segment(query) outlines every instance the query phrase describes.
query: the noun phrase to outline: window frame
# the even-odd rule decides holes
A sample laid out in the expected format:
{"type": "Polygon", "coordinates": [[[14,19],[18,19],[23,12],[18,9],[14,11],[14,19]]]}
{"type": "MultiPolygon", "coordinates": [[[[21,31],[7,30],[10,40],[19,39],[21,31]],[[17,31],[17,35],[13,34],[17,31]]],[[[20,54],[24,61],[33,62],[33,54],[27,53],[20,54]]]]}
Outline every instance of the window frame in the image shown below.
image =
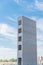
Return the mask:
{"type": "Polygon", "coordinates": [[[18,45],[18,50],[21,50],[21,45],[18,45]]]}
{"type": "Polygon", "coordinates": [[[18,33],[21,33],[22,32],[20,27],[18,30],[18,33]]]}
{"type": "Polygon", "coordinates": [[[18,25],[21,25],[21,20],[19,20],[18,23],[18,25]]]}
{"type": "Polygon", "coordinates": [[[18,39],[18,41],[21,41],[21,36],[19,36],[18,39]]]}
{"type": "Polygon", "coordinates": [[[21,65],[21,62],[22,58],[18,58],[18,64],[21,65]]]}

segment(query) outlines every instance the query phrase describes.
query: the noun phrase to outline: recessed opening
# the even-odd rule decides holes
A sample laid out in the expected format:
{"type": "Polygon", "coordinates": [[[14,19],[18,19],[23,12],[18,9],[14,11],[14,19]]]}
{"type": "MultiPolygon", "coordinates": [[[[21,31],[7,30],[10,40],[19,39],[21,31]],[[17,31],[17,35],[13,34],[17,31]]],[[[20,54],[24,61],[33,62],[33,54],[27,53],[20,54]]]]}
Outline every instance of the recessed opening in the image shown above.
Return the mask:
{"type": "Polygon", "coordinates": [[[21,33],[21,29],[22,28],[18,29],[18,33],[21,33]]]}
{"type": "Polygon", "coordinates": [[[18,37],[18,41],[21,41],[21,37],[22,36],[18,37]]]}
{"type": "Polygon", "coordinates": [[[21,45],[18,45],[18,50],[21,50],[21,45]]]}
{"type": "Polygon", "coordinates": [[[19,20],[18,24],[21,25],[21,20],[19,20]]]}
{"type": "Polygon", "coordinates": [[[18,65],[21,65],[21,58],[18,58],[18,65]]]}

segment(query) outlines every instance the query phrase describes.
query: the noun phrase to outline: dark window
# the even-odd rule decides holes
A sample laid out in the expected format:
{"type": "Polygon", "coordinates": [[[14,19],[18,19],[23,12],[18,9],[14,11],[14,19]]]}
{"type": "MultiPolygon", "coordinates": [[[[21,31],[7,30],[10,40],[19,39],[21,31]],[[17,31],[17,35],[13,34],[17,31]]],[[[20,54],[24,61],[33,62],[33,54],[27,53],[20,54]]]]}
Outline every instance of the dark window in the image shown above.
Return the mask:
{"type": "Polygon", "coordinates": [[[18,65],[21,65],[21,58],[18,58],[18,65]]]}
{"type": "Polygon", "coordinates": [[[21,20],[20,19],[18,23],[19,23],[20,26],[21,24],[21,20]]]}
{"type": "Polygon", "coordinates": [[[18,45],[18,50],[21,50],[21,45],[18,45]]]}
{"type": "Polygon", "coordinates": [[[18,37],[18,41],[21,41],[21,37],[22,36],[18,37]]]}
{"type": "Polygon", "coordinates": [[[22,28],[18,29],[18,33],[21,33],[21,29],[22,28]]]}

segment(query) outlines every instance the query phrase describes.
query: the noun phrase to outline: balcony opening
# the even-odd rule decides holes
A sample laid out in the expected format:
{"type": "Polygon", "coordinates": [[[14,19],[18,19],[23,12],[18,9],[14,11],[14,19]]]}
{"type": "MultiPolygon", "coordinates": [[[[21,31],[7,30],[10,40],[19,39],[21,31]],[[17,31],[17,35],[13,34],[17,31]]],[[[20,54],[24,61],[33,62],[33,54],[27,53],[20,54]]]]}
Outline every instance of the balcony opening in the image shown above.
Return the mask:
{"type": "Polygon", "coordinates": [[[21,29],[22,28],[18,29],[18,33],[21,33],[21,29]]]}
{"type": "Polygon", "coordinates": [[[21,25],[21,20],[20,21],[19,19],[18,24],[21,25]]]}
{"type": "Polygon", "coordinates": [[[21,45],[18,45],[18,50],[21,50],[21,45]]]}
{"type": "Polygon", "coordinates": [[[21,58],[18,58],[18,65],[21,65],[21,58]]]}
{"type": "Polygon", "coordinates": [[[21,36],[19,36],[18,39],[18,41],[21,41],[21,36]]]}

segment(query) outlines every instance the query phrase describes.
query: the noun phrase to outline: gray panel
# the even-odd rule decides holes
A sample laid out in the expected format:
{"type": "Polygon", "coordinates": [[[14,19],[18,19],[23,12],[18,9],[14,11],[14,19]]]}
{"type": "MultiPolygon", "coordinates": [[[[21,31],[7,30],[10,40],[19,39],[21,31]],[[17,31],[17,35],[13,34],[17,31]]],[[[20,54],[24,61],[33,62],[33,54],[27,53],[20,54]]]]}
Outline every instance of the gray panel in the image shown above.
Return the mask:
{"type": "Polygon", "coordinates": [[[28,19],[24,17],[23,18],[23,65],[37,65],[37,51],[36,38],[36,23],[32,20],[28,19]]]}
{"type": "MultiPolygon", "coordinates": [[[[22,58],[21,65],[37,65],[37,46],[36,33],[36,22],[30,19],[23,16],[18,18],[21,19],[22,23],[22,36],[21,34],[22,38],[22,42],[21,40],[22,46],[22,58]]],[[[19,52],[18,51],[18,53],[19,53],[19,52]]]]}

